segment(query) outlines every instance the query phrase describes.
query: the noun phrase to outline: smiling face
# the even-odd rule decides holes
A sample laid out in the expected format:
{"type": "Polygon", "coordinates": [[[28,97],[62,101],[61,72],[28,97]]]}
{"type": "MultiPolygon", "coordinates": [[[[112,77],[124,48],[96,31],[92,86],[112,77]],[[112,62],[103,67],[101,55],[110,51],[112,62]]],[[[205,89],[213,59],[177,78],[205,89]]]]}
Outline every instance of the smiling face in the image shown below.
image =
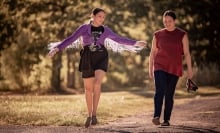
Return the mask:
{"type": "Polygon", "coordinates": [[[92,16],[93,20],[93,25],[99,27],[97,26],[101,26],[104,22],[105,18],[106,15],[105,12],[101,11],[96,14],[92,16]]]}
{"type": "Polygon", "coordinates": [[[169,31],[171,31],[175,29],[175,19],[174,21],[173,17],[166,15],[168,16],[164,16],[163,19],[163,23],[165,28],[169,31]]]}

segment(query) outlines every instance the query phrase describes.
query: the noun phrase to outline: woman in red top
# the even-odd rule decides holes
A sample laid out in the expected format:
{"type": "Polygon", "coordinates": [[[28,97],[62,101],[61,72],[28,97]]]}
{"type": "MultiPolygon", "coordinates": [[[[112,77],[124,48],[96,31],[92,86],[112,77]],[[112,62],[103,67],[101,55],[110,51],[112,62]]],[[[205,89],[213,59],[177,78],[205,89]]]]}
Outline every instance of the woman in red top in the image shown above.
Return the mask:
{"type": "Polygon", "coordinates": [[[155,82],[155,86],[154,107],[154,117],[152,121],[155,125],[168,126],[171,124],[169,122],[173,106],[174,98],[174,94],[177,82],[179,77],[182,76],[182,56],[184,55],[186,61],[188,73],[188,78],[191,79],[193,75],[192,67],[191,62],[191,56],[189,50],[189,43],[187,33],[183,30],[175,26],[176,15],[173,11],[167,10],[163,15],[163,20],[164,28],[155,32],[152,42],[152,46],[150,55],[149,68],[149,77],[154,78],[155,82]],[[163,104],[163,99],[165,99],[164,110],[164,121],[161,125],[160,121],[160,117],[163,104]]]}

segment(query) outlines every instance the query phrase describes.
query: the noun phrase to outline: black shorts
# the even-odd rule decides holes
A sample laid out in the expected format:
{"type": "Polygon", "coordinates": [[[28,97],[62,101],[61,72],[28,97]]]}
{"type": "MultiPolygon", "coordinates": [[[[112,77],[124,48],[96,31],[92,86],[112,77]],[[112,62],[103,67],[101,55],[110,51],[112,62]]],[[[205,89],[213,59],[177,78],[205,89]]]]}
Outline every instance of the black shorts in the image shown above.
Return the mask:
{"type": "Polygon", "coordinates": [[[80,52],[80,57],[81,55],[79,66],[79,71],[82,72],[82,78],[85,78],[94,77],[95,73],[96,72],[94,71],[99,69],[104,71],[107,72],[108,64],[108,54],[107,49],[103,46],[99,47],[97,50],[93,51],[90,50],[88,46],[85,46],[80,52]]]}

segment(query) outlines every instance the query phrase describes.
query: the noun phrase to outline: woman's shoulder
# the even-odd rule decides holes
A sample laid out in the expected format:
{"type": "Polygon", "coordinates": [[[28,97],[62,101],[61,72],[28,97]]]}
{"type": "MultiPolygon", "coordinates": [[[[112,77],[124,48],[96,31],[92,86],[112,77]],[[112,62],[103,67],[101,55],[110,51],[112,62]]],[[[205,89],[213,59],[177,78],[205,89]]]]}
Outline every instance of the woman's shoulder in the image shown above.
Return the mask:
{"type": "Polygon", "coordinates": [[[178,27],[176,29],[177,31],[185,34],[186,32],[186,31],[178,27]]]}
{"type": "Polygon", "coordinates": [[[111,28],[110,27],[106,25],[102,25],[102,26],[104,29],[104,33],[107,34],[111,34],[113,32],[111,28]]]}
{"type": "Polygon", "coordinates": [[[83,24],[79,26],[76,31],[81,32],[88,31],[89,27],[91,27],[90,24],[83,24]]]}
{"type": "Polygon", "coordinates": [[[92,24],[88,24],[86,23],[81,25],[78,27],[85,28],[86,28],[90,26],[92,24]]]}
{"type": "Polygon", "coordinates": [[[154,35],[159,34],[165,32],[165,28],[161,28],[163,29],[160,29],[154,32],[154,35]]]}
{"type": "Polygon", "coordinates": [[[102,26],[104,29],[111,30],[111,28],[106,25],[102,25],[102,26]]]}

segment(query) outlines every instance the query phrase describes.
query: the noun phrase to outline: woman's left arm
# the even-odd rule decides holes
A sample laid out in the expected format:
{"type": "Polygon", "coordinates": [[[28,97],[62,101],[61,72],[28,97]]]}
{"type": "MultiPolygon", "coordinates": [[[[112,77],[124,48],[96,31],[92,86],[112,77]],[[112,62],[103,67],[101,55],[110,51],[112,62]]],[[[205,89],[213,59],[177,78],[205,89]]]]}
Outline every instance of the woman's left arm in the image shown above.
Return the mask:
{"type": "Polygon", "coordinates": [[[114,41],[121,44],[126,45],[132,45],[145,46],[146,44],[146,42],[144,41],[138,41],[124,37],[120,36],[112,31],[110,28],[106,28],[106,29],[108,33],[107,37],[106,38],[112,39],[114,41]]]}
{"type": "Polygon", "coordinates": [[[187,34],[185,34],[182,40],[183,46],[183,50],[186,61],[187,66],[188,78],[191,79],[192,79],[193,75],[192,65],[191,61],[191,57],[189,47],[189,42],[187,34]]]}

